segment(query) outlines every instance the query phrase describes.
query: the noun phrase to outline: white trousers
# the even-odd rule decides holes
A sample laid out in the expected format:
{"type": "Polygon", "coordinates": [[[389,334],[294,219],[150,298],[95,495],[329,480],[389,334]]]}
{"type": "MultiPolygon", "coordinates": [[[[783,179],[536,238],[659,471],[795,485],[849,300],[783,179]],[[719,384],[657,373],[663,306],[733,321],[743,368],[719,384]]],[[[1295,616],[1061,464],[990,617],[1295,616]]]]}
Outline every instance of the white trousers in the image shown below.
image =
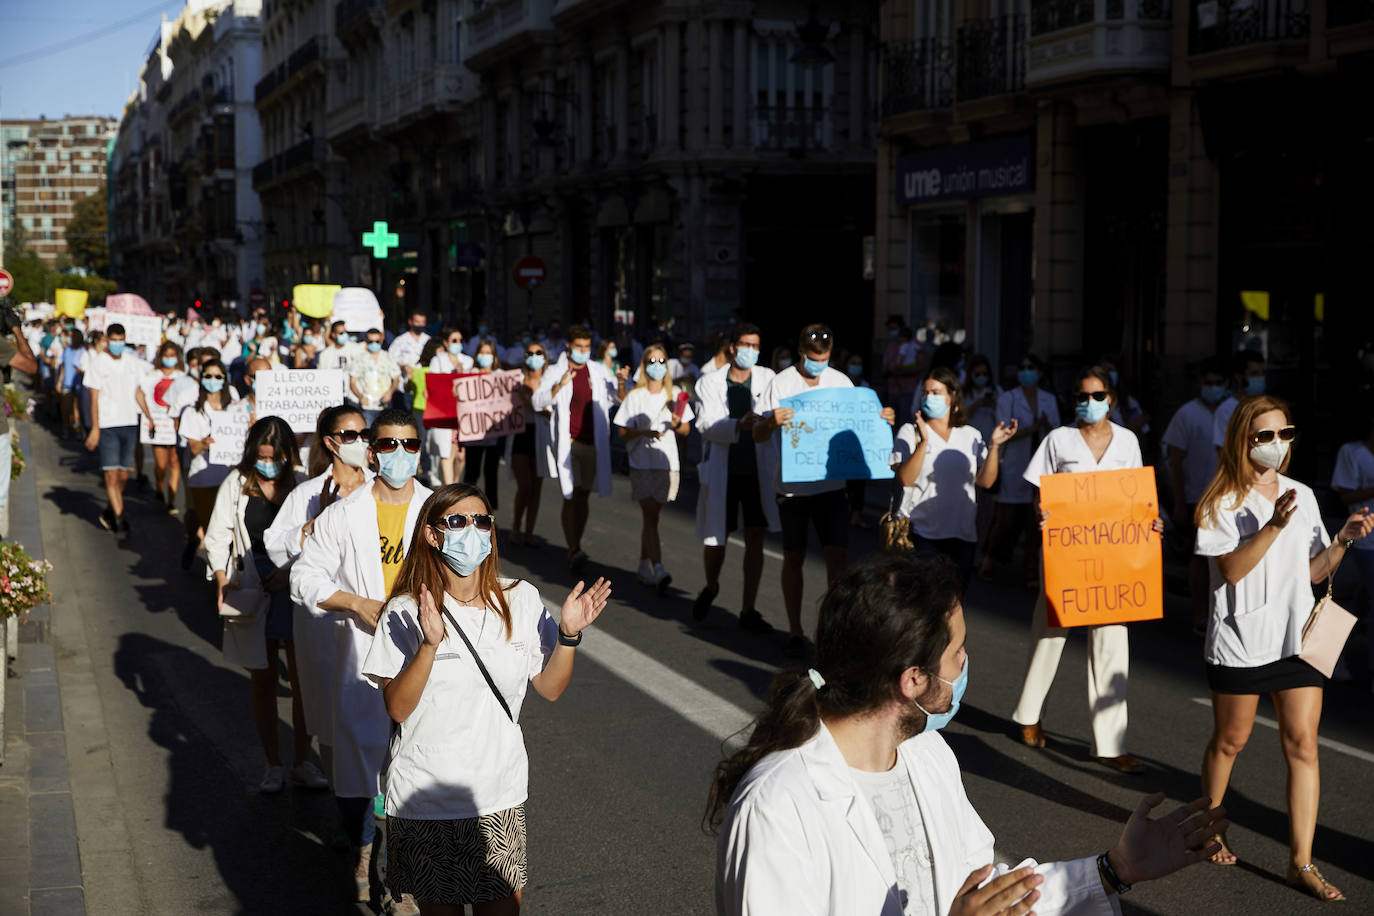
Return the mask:
{"type": "Polygon", "coordinates": [[[1092,718],[1094,756],[1111,758],[1125,754],[1125,739],[1127,728],[1127,691],[1129,656],[1128,632],[1125,625],[1067,628],[1049,627],[1045,593],[1042,589],[1034,611],[1031,631],[1032,647],[1020,698],[1011,718],[1021,726],[1040,723],[1044,703],[1056,675],[1066,638],[1071,629],[1086,629],[1088,633],[1087,691],[1092,718]]]}

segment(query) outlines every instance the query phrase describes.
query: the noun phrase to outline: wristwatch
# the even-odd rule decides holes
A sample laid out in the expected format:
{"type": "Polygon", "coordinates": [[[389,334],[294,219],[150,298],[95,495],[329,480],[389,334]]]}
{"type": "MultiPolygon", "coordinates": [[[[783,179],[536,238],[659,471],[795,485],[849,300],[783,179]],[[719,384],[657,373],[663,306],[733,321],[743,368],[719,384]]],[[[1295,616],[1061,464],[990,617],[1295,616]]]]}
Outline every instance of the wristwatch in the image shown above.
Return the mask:
{"type": "Polygon", "coordinates": [[[1351,548],[1355,540],[1354,538],[1338,538],[1339,542],[1343,548],[1347,549],[1347,550],[1351,548]]]}
{"type": "Polygon", "coordinates": [[[566,634],[562,629],[560,624],[558,628],[559,636],[559,644],[563,646],[574,647],[580,646],[583,636],[581,631],[574,635],[566,634]]]}
{"type": "Polygon", "coordinates": [[[1105,852],[1097,857],[1097,867],[1101,878],[1116,894],[1121,895],[1129,891],[1133,885],[1125,883],[1118,875],[1109,861],[1109,852],[1105,852]]]}

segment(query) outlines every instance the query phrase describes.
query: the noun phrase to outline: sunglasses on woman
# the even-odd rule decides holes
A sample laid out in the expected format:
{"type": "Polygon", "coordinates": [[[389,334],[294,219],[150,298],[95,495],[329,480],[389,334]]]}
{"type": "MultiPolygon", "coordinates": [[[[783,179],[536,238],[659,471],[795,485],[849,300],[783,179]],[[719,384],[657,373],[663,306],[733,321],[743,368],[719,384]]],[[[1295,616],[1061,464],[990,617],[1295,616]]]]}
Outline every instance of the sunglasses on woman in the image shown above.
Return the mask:
{"type": "Polygon", "coordinates": [[[666,364],[666,360],[663,358],[651,358],[646,361],[649,364],[655,364],[662,365],[666,364]]]}
{"type": "Polygon", "coordinates": [[[472,524],[478,531],[487,532],[491,531],[494,525],[494,515],[488,514],[473,514],[453,513],[439,518],[432,527],[441,530],[461,530],[472,524]]]}
{"type": "Polygon", "coordinates": [[[530,349],[532,350],[527,350],[525,355],[528,357],[533,356],[545,356],[543,349],[530,349]]]}
{"type": "Polygon", "coordinates": [[[1290,425],[1277,430],[1271,429],[1262,429],[1250,437],[1253,444],[1260,445],[1272,443],[1277,436],[1278,441],[1291,442],[1296,438],[1297,432],[1296,426],[1290,425]]]}
{"type": "Polygon", "coordinates": [[[205,374],[201,377],[204,379],[217,380],[222,380],[226,377],[221,374],[205,374]]]}
{"type": "Polygon", "coordinates": [[[402,446],[407,453],[418,453],[421,443],[419,438],[413,438],[379,437],[372,445],[374,451],[381,454],[387,454],[392,452],[402,446]]]}
{"type": "Polygon", "coordinates": [[[360,430],[346,429],[333,431],[329,435],[335,437],[343,444],[351,444],[361,439],[365,442],[371,439],[371,434],[369,430],[360,430]]]}
{"type": "Polygon", "coordinates": [[[1104,391],[1095,391],[1093,392],[1077,392],[1075,395],[1075,402],[1081,404],[1085,403],[1090,399],[1101,402],[1108,398],[1108,392],[1104,391]]]}

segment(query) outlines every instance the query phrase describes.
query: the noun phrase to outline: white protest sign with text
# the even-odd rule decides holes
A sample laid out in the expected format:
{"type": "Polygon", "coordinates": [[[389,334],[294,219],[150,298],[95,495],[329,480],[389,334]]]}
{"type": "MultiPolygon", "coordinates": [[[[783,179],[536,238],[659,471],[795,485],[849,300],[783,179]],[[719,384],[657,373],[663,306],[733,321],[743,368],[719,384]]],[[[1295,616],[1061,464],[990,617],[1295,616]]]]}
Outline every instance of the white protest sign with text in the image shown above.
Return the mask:
{"type": "Polygon", "coordinates": [[[314,433],[319,414],[324,410],[343,403],[346,386],[343,370],[270,370],[255,374],[257,417],[277,416],[287,421],[295,433],[314,433]]]}
{"type": "Polygon", "coordinates": [[[135,315],[120,315],[113,317],[107,314],[107,325],[118,323],[124,327],[126,342],[131,346],[157,347],[162,341],[162,320],[159,316],[135,315]]]}
{"type": "Polygon", "coordinates": [[[228,466],[237,465],[242,458],[251,417],[247,410],[236,409],[209,412],[212,442],[209,454],[210,464],[228,466]]]}

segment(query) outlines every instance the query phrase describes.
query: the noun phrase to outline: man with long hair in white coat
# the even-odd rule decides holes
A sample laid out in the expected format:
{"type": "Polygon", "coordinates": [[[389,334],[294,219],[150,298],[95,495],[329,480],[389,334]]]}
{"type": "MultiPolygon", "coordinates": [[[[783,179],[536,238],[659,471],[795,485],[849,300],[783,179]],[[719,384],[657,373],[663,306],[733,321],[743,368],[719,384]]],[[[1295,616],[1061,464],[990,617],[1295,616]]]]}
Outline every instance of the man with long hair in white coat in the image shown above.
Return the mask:
{"type": "Polygon", "coordinates": [[[368,459],[377,470],[376,479],[325,509],[316,520],[290,576],[292,599],[302,606],[337,613],[343,619],[329,680],[334,692],[332,782],[344,830],[355,850],[355,877],[360,901],[371,899],[371,852],[376,829],[372,809],[386,759],[391,723],[380,694],[361,673],[382,608],[410,543],[419,510],[431,491],[414,480],[422,444],[412,411],[388,408],[377,416],[371,428],[368,459]]]}
{"type": "Polygon", "coordinates": [[[569,331],[566,358],[545,372],[540,386],[531,399],[535,411],[551,410],[554,453],[557,458],[557,475],[563,495],[562,525],[567,545],[569,568],[576,573],[588,559],[581,545],[589,514],[589,497],[593,487],[602,499],[611,496],[610,437],[610,408],[624,398],[628,370],[625,366],[613,376],[602,364],[592,359],[592,332],[584,326],[573,326],[569,331]]]}

